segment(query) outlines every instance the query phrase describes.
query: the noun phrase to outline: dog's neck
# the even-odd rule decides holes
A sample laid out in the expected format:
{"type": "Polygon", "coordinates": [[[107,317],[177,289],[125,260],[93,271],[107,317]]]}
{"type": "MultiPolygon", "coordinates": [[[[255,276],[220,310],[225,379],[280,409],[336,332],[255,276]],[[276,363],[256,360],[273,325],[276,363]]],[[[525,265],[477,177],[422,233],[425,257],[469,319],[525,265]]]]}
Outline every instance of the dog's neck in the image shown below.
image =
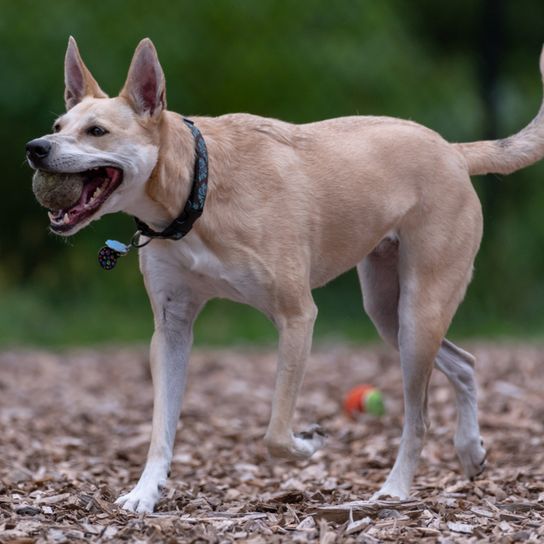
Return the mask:
{"type": "Polygon", "coordinates": [[[165,111],[162,115],[159,128],[159,152],[157,162],[146,185],[145,194],[149,201],[149,207],[139,215],[135,214],[144,222],[157,229],[162,229],[172,222],[183,210],[192,186],[195,155],[195,146],[194,137],[180,115],[173,112],[165,111]]]}

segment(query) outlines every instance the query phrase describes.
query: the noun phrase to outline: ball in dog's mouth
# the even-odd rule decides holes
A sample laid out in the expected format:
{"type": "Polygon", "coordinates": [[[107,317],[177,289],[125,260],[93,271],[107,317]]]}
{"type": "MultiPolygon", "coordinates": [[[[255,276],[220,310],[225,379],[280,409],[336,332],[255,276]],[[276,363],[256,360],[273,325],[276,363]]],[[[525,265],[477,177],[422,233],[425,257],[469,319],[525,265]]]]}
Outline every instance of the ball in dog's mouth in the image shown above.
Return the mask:
{"type": "Polygon", "coordinates": [[[120,168],[108,166],[91,169],[80,173],[51,173],[37,170],[33,178],[33,191],[39,203],[50,210],[49,215],[51,229],[55,232],[66,232],[95,213],[119,185],[122,181],[123,173],[120,168]]]}

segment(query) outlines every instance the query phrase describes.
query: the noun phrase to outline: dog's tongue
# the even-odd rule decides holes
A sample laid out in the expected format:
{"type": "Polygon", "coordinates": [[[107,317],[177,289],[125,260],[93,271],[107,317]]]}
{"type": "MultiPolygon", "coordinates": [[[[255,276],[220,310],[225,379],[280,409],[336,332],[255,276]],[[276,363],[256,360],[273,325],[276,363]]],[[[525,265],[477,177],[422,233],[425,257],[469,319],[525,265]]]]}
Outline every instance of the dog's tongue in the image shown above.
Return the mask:
{"type": "Polygon", "coordinates": [[[117,181],[118,177],[120,176],[120,172],[118,169],[111,167],[106,167],[105,169],[107,178],[109,178],[109,180],[114,182],[117,181]]]}

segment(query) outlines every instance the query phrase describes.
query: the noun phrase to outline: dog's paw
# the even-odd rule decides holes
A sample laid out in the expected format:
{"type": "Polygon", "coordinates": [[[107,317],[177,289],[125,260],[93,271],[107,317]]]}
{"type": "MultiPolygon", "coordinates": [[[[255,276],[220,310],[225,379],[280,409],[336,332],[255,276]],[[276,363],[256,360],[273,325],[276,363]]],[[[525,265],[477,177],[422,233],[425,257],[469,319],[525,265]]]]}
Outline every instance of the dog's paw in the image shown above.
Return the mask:
{"type": "Polygon", "coordinates": [[[483,445],[483,440],[479,438],[466,443],[456,443],[456,451],[465,475],[468,479],[472,480],[485,470],[486,464],[487,453],[483,445]]]}
{"type": "Polygon", "coordinates": [[[316,451],[322,447],[327,436],[320,426],[314,425],[307,430],[291,435],[290,439],[284,440],[276,440],[264,438],[269,452],[272,456],[295,460],[302,460],[311,457],[316,451]]]}
{"type": "Polygon", "coordinates": [[[115,504],[130,512],[139,513],[152,513],[155,505],[159,498],[160,494],[158,487],[151,489],[138,488],[138,485],[130,492],[119,497],[115,502],[115,504]]]}
{"type": "Polygon", "coordinates": [[[300,439],[308,441],[314,441],[318,448],[324,444],[326,438],[326,434],[322,427],[317,424],[313,424],[315,425],[310,426],[307,430],[294,433],[294,437],[300,439]]]}
{"type": "Polygon", "coordinates": [[[386,482],[380,489],[371,496],[370,501],[387,500],[405,500],[409,498],[409,492],[408,492],[393,484],[386,482]]]}
{"type": "Polygon", "coordinates": [[[326,434],[322,428],[316,424],[304,431],[298,432],[294,434],[295,448],[302,453],[303,457],[307,458],[309,457],[324,445],[326,438],[326,434]]]}

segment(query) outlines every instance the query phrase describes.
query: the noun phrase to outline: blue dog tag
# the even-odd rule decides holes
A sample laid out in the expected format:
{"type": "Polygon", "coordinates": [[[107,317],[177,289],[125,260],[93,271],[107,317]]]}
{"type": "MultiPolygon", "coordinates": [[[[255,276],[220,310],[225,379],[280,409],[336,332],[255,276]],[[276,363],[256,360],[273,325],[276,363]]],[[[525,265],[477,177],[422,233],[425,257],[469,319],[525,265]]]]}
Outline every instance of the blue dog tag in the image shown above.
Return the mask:
{"type": "Polygon", "coordinates": [[[107,240],[105,243],[107,247],[120,254],[123,255],[127,254],[131,247],[127,245],[115,240],[107,240]]]}

